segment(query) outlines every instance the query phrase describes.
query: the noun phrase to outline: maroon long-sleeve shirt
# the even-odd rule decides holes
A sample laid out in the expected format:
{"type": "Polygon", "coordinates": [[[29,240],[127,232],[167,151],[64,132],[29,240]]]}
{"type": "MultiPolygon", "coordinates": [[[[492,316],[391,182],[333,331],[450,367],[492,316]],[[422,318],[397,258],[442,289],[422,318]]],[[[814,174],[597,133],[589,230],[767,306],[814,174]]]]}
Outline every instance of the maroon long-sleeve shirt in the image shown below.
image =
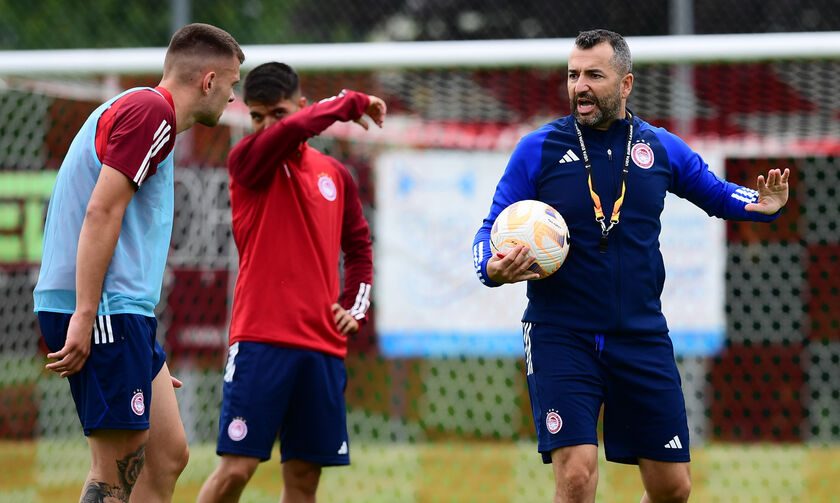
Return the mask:
{"type": "Polygon", "coordinates": [[[368,95],[344,90],[340,95],[305,108],[259,132],[245,137],[231,152],[228,161],[234,238],[239,252],[239,275],[236,282],[229,342],[253,341],[314,350],[345,358],[348,340],[336,328],[331,307],[337,300],[360,324],[365,321],[373,275],[372,254],[369,227],[364,217],[355,182],[343,164],[305,144],[307,139],[320,133],[335,121],[353,120],[362,116],[369,103],[368,95]],[[339,298],[339,258],[344,252],[344,286],[339,298]]]}

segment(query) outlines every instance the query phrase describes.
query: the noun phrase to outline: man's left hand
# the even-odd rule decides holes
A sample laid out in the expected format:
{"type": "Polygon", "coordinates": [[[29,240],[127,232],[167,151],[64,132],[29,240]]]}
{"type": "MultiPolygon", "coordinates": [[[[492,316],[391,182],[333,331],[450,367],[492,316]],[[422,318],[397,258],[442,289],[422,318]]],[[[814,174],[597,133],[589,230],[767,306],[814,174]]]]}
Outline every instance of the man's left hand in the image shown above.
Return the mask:
{"type": "Polygon", "coordinates": [[[333,303],[332,309],[336,326],[340,333],[344,335],[358,331],[359,327],[358,321],[337,303],[333,303]]]}
{"type": "Polygon", "coordinates": [[[783,173],[778,169],[769,170],[766,181],[763,175],[759,175],[757,181],[757,188],[759,195],[757,202],[748,204],[743,208],[747,211],[752,211],[768,215],[776,214],[787,202],[789,194],[789,185],[788,181],[790,173],[790,169],[786,168],[783,173]]]}

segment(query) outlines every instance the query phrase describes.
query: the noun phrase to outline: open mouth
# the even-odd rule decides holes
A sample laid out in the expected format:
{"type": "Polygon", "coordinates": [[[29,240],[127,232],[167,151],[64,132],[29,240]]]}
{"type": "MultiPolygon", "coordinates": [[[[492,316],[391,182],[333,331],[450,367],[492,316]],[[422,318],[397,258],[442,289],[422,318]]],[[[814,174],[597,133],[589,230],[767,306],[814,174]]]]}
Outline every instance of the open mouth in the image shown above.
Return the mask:
{"type": "Polygon", "coordinates": [[[584,97],[578,97],[576,100],[576,109],[579,114],[584,115],[588,114],[594,111],[596,107],[596,102],[590,98],[584,97]]]}

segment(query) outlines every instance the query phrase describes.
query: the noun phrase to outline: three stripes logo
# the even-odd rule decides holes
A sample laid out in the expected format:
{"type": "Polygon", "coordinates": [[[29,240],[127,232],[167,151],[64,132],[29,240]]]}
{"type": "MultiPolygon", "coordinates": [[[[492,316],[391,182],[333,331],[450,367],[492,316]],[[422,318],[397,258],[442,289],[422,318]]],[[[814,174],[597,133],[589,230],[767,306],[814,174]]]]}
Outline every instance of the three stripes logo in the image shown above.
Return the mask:
{"type": "Polygon", "coordinates": [[[224,382],[232,382],[235,373],[236,367],[235,360],[238,353],[238,341],[229,347],[228,357],[225,369],[225,373],[223,379],[224,382]]]}
{"type": "Polygon", "coordinates": [[[754,203],[758,201],[758,192],[755,190],[743,187],[739,187],[736,191],[731,194],[732,198],[745,203],[754,203]]]}
{"type": "Polygon", "coordinates": [[[152,144],[138,170],[133,180],[139,187],[147,177],[151,162],[151,158],[159,152],[164,145],[166,145],[170,138],[171,125],[164,119],[153,136],[152,140],[152,144]]]}
{"type": "Polygon", "coordinates": [[[473,257],[474,267],[476,274],[482,283],[487,283],[482,273],[481,268],[481,263],[484,255],[485,247],[485,241],[481,241],[473,246],[473,257]]]}
{"type": "Polygon", "coordinates": [[[525,352],[526,362],[526,375],[530,375],[534,373],[532,360],[531,349],[531,341],[530,334],[533,324],[529,322],[523,322],[523,339],[525,352]]]}
{"type": "Polygon", "coordinates": [[[105,344],[114,342],[114,338],[110,315],[99,315],[94,322],[93,330],[94,342],[96,344],[105,344]]]}
{"type": "Polygon", "coordinates": [[[558,161],[559,164],[563,164],[565,163],[578,161],[580,160],[578,156],[576,155],[572,149],[568,149],[564,156],[558,161]]]}
{"type": "Polygon", "coordinates": [[[663,446],[667,449],[682,449],[683,447],[677,434],[668,442],[663,446]]]}
{"type": "Polygon", "coordinates": [[[370,295],[371,285],[363,282],[360,285],[354,304],[349,311],[349,314],[358,320],[364,318],[370,305],[370,295]]]}

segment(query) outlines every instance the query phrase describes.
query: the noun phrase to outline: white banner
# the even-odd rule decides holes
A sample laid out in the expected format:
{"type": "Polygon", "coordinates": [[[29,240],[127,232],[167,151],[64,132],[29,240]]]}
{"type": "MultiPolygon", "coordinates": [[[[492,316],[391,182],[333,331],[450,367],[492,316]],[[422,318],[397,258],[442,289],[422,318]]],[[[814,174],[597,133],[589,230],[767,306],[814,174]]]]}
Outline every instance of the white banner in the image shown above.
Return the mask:
{"type": "Polygon", "coordinates": [[[526,305],[525,284],[507,285],[501,288],[487,288],[475,276],[472,259],[472,240],[482,221],[488,214],[493,193],[509,157],[508,153],[437,150],[388,152],[378,157],[376,165],[375,270],[374,291],[377,331],[383,353],[388,356],[467,354],[482,355],[522,355],[521,317],[526,305]]]}
{"type": "MultiPolygon", "coordinates": [[[[470,355],[520,357],[523,353],[520,320],[526,306],[525,283],[493,288],[482,286],[474,274],[471,248],[474,235],[489,210],[491,199],[509,157],[508,153],[450,150],[405,150],[385,153],[376,160],[375,268],[374,295],[377,312],[377,330],[382,352],[387,356],[445,356],[470,355]]],[[[662,301],[677,355],[712,354],[722,346],[725,332],[724,311],[725,228],[723,220],[711,218],[691,203],[669,194],[662,217],[661,247],[666,266],[666,281],[662,301]]],[[[712,159],[712,165],[722,169],[722,159],[712,159]]]]}
{"type": "MultiPolygon", "coordinates": [[[[725,339],[725,278],[726,256],[726,225],[724,220],[710,217],[702,210],[690,202],[669,193],[661,216],[662,230],[660,237],[660,248],[664,258],[666,278],[662,296],[662,310],[666,317],[676,355],[714,355],[723,346],[725,339]]],[[[719,156],[703,154],[703,158],[718,176],[723,176],[725,160],[719,156]]]]}

